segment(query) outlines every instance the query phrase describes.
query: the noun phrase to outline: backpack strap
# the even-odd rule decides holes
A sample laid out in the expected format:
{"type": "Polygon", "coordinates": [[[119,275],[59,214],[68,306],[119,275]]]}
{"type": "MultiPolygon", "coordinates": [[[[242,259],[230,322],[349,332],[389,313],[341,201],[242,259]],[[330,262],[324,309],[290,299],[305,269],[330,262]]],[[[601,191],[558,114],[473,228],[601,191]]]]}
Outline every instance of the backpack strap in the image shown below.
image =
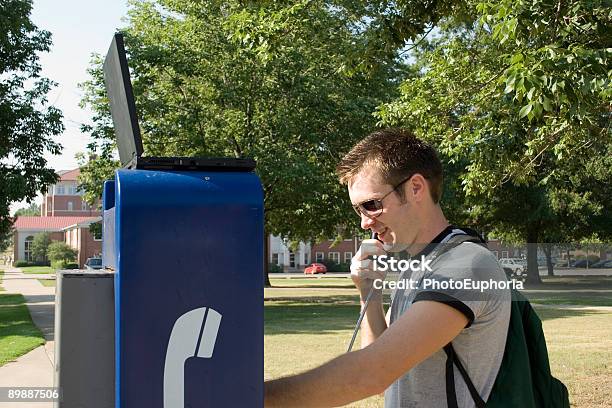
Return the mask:
{"type": "Polygon", "coordinates": [[[446,386],[447,402],[448,408],[458,408],[455,386],[454,375],[454,370],[453,366],[456,365],[465,382],[477,408],[485,408],[486,403],[481,397],[475,387],[463,365],[459,359],[451,342],[443,348],[447,355],[446,368],[446,386]]]}
{"type": "Polygon", "coordinates": [[[466,233],[459,233],[453,235],[447,240],[437,244],[430,256],[433,259],[454,248],[465,242],[469,242],[478,244],[486,247],[486,243],[480,239],[480,237],[464,234],[466,233]]]}
{"type": "Polygon", "coordinates": [[[456,395],[455,383],[454,378],[453,359],[451,355],[453,349],[448,349],[450,343],[443,348],[447,355],[446,366],[446,388],[447,404],[448,408],[458,408],[458,405],[456,395]]]}
{"type": "MultiPolygon", "coordinates": [[[[446,391],[448,408],[458,408],[454,375],[454,366],[456,365],[474,401],[477,408],[485,408],[486,403],[481,397],[476,389],[467,372],[457,355],[451,342],[443,348],[447,356],[446,365],[446,391]]],[[[446,250],[448,250],[448,243],[453,248],[464,242],[471,242],[487,246],[483,239],[478,235],[459,234],[452,237],[447,241],[446,250]]]]}

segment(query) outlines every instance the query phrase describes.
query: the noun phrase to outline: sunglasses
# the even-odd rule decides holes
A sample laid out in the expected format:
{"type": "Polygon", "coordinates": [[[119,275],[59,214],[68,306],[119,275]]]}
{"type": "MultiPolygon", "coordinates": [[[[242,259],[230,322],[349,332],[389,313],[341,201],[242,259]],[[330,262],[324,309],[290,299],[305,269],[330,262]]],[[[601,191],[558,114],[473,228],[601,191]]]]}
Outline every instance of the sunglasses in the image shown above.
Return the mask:
{"type": "Polygon", "coordinates": [[[358,215],[359,216],[363,215],[369,218],[374,218],[378,216],[382,213],[383,207],[383,200],[403,184],[411,179],[413,175],[411,175],[403,180],[399,183],[393,187],[393,189],[387,193],[382,197],[377,199],[372,199],[364,201],[353,206],[353,208],[358,215]]]}

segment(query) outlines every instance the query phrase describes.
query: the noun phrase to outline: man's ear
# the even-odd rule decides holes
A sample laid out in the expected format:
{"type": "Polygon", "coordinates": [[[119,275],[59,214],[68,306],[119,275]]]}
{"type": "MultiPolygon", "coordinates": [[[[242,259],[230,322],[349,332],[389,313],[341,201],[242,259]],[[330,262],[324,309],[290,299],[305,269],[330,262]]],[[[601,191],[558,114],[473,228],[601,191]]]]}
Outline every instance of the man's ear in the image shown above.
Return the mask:
{"type": "Polygon", "coordinates": [[[411,179],[408,185],[407,193],[413,198],[413,200],[418,202],[420,201],[429,194],[429,187],[425,178],[420,174],[416,173],[411,179]]]}

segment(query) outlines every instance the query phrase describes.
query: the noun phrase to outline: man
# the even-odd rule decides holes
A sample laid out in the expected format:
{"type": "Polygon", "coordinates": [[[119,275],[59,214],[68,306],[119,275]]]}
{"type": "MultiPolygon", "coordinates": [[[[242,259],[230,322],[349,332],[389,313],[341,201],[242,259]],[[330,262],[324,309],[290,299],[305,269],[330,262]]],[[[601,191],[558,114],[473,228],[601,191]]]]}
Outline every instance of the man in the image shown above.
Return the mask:
{"type": "MultiPolygon", "coordinates": [[[[411,273],[410,278],[419,281],[416,289],[409,288],[395,291],[386,319],[380,289],[375,289],[361,326],[361,349],[338,357],[321,366],[301,374],[265,382],[265,405],[272,407],[304,407],[339,406],[385,391],[385,407],[447,407],[445,375],[446,359],[443,347],[451,342],[481,397],[486,400],[491,390],[502,360],[510,315],[510,297],[507,291],[493,295],[454,289],[424,289],[423,278],[432,276],[439,281],[466,279],[503,281],[505,276],[496,259],[485,247],[467,241],[446,251],[431,263],[434,272],[411,273]]],[[[405,250],[414,259],[431,256],[436,243],[445,242],[462,231],[450,226],[439,205],[442,192],[442,166],[433,148],[406,131],[393,129],[374,132],[356,145],[343,159],[337,169],[340,181],[348,185],[350,199],[361,219],[361,227],[377,234],[382,244],[360,249],[353,259],[351,267],[352,278],[360,293],[362,306],[376,279],[382,278],[382,273],[373,269],[372,256],[405,250]]],[[[454,370],[456,400],[460,408],[475,407],[474,402],[458,370],[454,370]]]]}

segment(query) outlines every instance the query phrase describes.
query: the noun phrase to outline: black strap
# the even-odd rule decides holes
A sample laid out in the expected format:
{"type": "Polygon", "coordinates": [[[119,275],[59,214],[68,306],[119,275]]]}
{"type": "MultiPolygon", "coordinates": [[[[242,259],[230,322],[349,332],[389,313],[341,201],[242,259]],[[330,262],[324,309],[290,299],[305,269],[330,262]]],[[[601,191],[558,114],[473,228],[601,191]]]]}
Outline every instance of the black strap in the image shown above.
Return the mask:
{"type": "Polygon", "coordinates": [[[448,408],[458,408],[455,389],[454,374],[453,365],[456,365],[465,382],[477,408],[485,408],[485,403],[479,394],[455,351],[451,342],[444,347],[445,354],[447,354],[446,369],[446,384],[447,402],[448,408]]]}
{"type": "MultiPolygon", "coordinates": [[[[477,408],[485,408],[485,402],[480,396],[469,376],[458,357],[451,342],[443,348],[447,355],[446,366],[446,386],[447,402],[448,408],[458,408],[454,377],[454,365],[456,365],[465,382],[477,408]]],[[[479,234],[472,230],[467,230],[468,234],[462,234],[452,237],[443,247],[442,252],[459,245],[464,242],[470,242],[477,243],[486,247],[486,243],[479,234]]]]}
{"type": "Polygon", "coordinates": [[[446,367],[446,386],[447,404],[448,408],[458,408],[455,386],[454,377],[453,360],[449,353],[453,352],[448,350],[446,345],[444,349],[447,354],[446,367]]]}

